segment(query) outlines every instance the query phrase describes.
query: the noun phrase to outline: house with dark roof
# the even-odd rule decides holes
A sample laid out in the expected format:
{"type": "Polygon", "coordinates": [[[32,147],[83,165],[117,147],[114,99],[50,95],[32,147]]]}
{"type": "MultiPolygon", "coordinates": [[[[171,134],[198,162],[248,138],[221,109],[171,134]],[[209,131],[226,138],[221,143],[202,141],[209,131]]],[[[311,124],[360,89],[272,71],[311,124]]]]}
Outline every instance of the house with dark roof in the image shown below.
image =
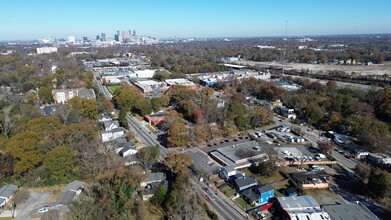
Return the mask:
{"type": "Polygon", "coordinates": [[[117,153],[122,157],[125,157],[131,155],[133,155],[137,153],[137,149],[134,146],[128,145],[124,147],[117,153]]]}
{"type": "Polygon", "coordinates": [[[320,171],[304,172],[290,173],[292,174],[290,174],[292,178],[297,184],[302,186],[304,190],[305,189],[324,189],[329,187],[329,185],[330,175],[328,174],[323,170],[320,171]]]}
{"type": "Polygon", "coordinates": [[[294,196],[298,194],[297,189],[294,187],[290,187],[288,188],[283,190],[283,193],[287,196],[294,196]]]}
{"type": "Polygon", "coordinates": [[[41,107],[41,111],[42,111],[44,117],[48,117],[53,116],[56,110],[55,108],[49,105],[43,107],[41,107]]]}
{"type": "Polygon", "coordinates": [[[9,202],[9,201],[18,189],[18,186],[13,184],[9,184],[0,188],[0,210],[2,210],[5,204],[9,202]]]}
{"type": "Polygon", "coordinates": [[[253,205],[263,205],[269,203],[270,198],[274,197],[274,189],[272,185],[271,184],[267,184],[265,185],[252,187],[248,189],[242,191],[242,195],[245,200],[249,203],[253,205]]]}
{"type": "Polygon", "coordinates": [[[106,131],[109,131],[120,127],[118,120],[112,120],[108,121],[105,121],[103,122],[104,128],[106,131]]]}
{"type": "Polygon", "coordinates": [[[245,176],[245,177],[237,179],[234,179],[233,182],[234,187],[239,191],[241,191],[257,185],[259,184],[253,177],[249,177],[245,176]]]}
{"type": "Polygon", "coordinates": [[[323,206],[323,208],[329,215],[331,219],[332,220],[343,220],[347,219],[362,220],[380,220],[376,215],[371,212],[368,208],[361,203],[357,201],[356,203],[349,204],[331,205],[327,205],[323,206]]]}
{"type": "Polygon", "coordinates": [[[66,188],[65,188],[63,192],[57,199],[55,203],[56,203],[56,205],[60,204],[64,205],[68,205],[78,197],[82,191],[84,187],[85,183],[81,181],[77,181],[77,180],[68,184],[66,188]]]}
{"type": "Polygon", "coordinates": [[[166,176],[165,173],[161,172],[157,172],[159,173],[150,173],[147,178],[145,178],[142,182],[141,180],[140,184],[142,187],[146,187],[149,183],[150,184],[157,182],[160,182],[164,180],[166,180],[166,176]]]}

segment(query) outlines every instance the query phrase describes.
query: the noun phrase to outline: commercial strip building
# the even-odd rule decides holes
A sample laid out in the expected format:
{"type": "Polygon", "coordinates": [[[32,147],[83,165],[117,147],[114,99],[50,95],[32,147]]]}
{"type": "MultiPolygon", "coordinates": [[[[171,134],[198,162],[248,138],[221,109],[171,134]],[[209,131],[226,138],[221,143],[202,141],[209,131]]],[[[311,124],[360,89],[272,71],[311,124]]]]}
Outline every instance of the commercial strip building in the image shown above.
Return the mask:
{"type": "Polygon", "coordinates": [[[163,93],[167,91],[170,88],[166,82],[159,82],[152,80],[146,80],[142,81],[138,81],[133,84],[138,87],[143,93],[163,93]]]}
{"type": "Polygon", "coordinates": [[[39,54],[44,54],[53,53],[57,53],[58,51],[57,47],[41,47],[36,49],[38,55],[39,54]]]}
{"type": "Polygon", "coordinates": [[[194,89],[196,88],[196,84],[189,80],[184,78],[179,78],[177,79],[168,79],[164,81],[170,86],[170,87],[178,85],[183,86],[185,86],[189,88],[190,89],[194,89]]]}
{"type": "Polygon", "coordinates": [[[326,205],[322,207],[329,215],[331,220],[343,220],[347,219],[362,220],[380,220],[376,215],[371,212],[368,208],[361,203],[357,201],[358,202],[350,204],[334,205],[326,205]]]}
{"type": "Polygon", "coordinates": [[[278,205],[279,212],[281,213],[283,219],[286,220],[326,220],[331,218],[328,213],[321,209],[321,206],[317,203],[313,197],[309,196],[293,196],[291,197],[277,197],[278,205]]]}

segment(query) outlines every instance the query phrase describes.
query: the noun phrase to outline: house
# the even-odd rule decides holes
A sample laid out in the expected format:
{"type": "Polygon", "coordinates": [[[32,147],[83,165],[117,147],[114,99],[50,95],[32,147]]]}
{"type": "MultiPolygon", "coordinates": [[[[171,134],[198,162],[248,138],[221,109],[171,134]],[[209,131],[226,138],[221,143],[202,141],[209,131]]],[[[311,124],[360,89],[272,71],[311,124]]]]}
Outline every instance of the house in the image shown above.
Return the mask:
{"type": "Polygon", "coordinates": [[[371,212],[368,208],[361,203],[357,201],[356,203],[349,204],[331,205],[327,205],[323,206],[323,208],[329,215],[331,220],[351,219],[360,220],[380,220],[376,215],[371,212]]]}
{"type": "Polygon", "coordinates": [[[124,157],[125,162],[125,166],[128,166],[136,164],[139,162],[138,158],[136,154],[132,154],[124,157]]]}
{"type": "Polygon", "coordinates": [[[41,111],[42,111],[44,117],[48,117],[53,116],[56,110],[55,108],[49,105],[47,106],[41,107],[41,111]]]}
{"type": "Polygon", "coordinates": [[[296,119],[296,114],[294,113],[294,109],[291,109],[284,106],[283,106],[279,108],[281,115],[282,115],[287,118],[290,119],[296,119]]]}
{"type": "Polygon", "coordinates": [[[57,199],[55,203],[56,205],[60,204],[64,205],[68,205],[78,197],[84,188],[85,182],[80,181],[76,180],[68,184],[66,188],[65,188],[63,192],[57,199]]]}
{"type": "Polygon", "coordinates": [[[287,196],[296,196],[298,193],[296,188],[294,187],[290,187],[288,188],[283,190],[283,193],[287,196]]]}
{"type": "Polygon", "coordinates": [[[105,115],[100,119],[97,121],[100,122],[110,121],[113,119],[109,116],[105,115]]]}
{"type": "Polygon", "coordinates": [[[125,157],[129,155],[132,155],[137,153],[137,149],[135,147],[131,146],[126,146],[124,147],[120,150],[118,154],[123,157],[125,157]]]}
{"type": "Polygon", "coordinates": [[[76,96],[81,98],[94,99],[96,98],[95,93],[93,89],[79,88],[75,89],[67,89],[57,90],[59,89],[52,90],[52,96],[56,103],[65,103],[67,102],[74,97],[76,97],[76,96]]]}
{"type": "Polygon", "coordinates": [[[329,185],[330,175],[323,170],[319,171],[305,172],[291,173],[290,175],[295,182],[299,185],[301,185],[303,189],[325,189],[329,187],[329,185]]]}
{"type": "Polygon", "coordinates": [[[268,203],[270,198],[274,197],[274,189],[272,185],[270,184],[265,184],[267,185],[253,187],[242,191],[242,195],[247,202],[253,205],[263,205],[267,203],[268,203]]]}
{"type": "Polygon", "coordinates": [[[277,197],[277,201],[276,210],[278,210],[282,213],[283,217],[282,219],[289,220],[306,219],[304,220],[311,219],[317,220],[330,219],[328,213],[324,212],[319,204],[315,200],[312,196],[293,196],[291,197],[277,197]]]}
{"type": "Polygon", "coordinates": [[[108,121],[104,121],[103,123],[105,130],[105,131],[109,131],[120,127],[118,120],[112,120],[108,121]]]}
{"type": "Polygon", "coordinates": [[[106,142],[117,138],[122,136],[123,135],[124,135],[126,130],[124,128],[120,127],[121,128],[116,128],[112,130],[108,131],[105,131],[101,132],[101,134],[102,142],[106,142]]]}
{"type": "Polygon", "coordinates": [[[146,178],[142,181],[140,182],[140,186],[145,187],[149,184],[150,184],[163,181],[166,180],[166,176],[165,173],[161,172],[157,172],[159,173],[150,173],[147,178],[146,178]]]}
{"type": "Polygon", "coordinates": [[[220,177],[223,179],[228,180],[229,178],[237,173],[237,169],[236,171],[233,167],[229,166],[225,166],[221,168],[220,173],[220,177]]]}
{"type": "Polygon", "coordinates": [[[17,185],[9,184],[0,188],[0,210],[2,210],[5,204],[9,202],[9,201],[16,192],[18,190],[18,186],[17,185]]]}
{"type": "Polygon", "coordinates": [[[167,118],[167,114],[165,113],[158,113],[160,114],[157,114],[147,115],[143,117],[151,124],[156,125],[161,123],[167,118]]]}
{"type": "Polygon", "coordinates": [[[274,109],[278,109],[283,106],[283,102],[282,104],[281,100],[277,99],[277,100],[271,102],[271,104],[273,108],[274,109]]]}
{"type": "Polygon", "coordinates": [[[369,160],[372,164],[379,165],[391,165],[391,157],[387,155],[383,154],[378,154],[372,153],[367,156],[367,160],[369,160]]]}
{"type": "Polygon", "coordinates": [[[233,184],[238,191],[241,191],[257,185],[260,184],[252,177],[246,177],[245,175],[245,177],[233,180],[233,184]]]}
{"type": "Polygon", "coordinates": [[[170,183],[166,180],[163,180],[163,181],[151,183],[152,184],[147,185],[145,189],[139,191],[139,193],[141,196],[143,200],[143,201],[147,201],[154,196],[156,189],[159,186],[163,186],[167,191],[170,183]]]}

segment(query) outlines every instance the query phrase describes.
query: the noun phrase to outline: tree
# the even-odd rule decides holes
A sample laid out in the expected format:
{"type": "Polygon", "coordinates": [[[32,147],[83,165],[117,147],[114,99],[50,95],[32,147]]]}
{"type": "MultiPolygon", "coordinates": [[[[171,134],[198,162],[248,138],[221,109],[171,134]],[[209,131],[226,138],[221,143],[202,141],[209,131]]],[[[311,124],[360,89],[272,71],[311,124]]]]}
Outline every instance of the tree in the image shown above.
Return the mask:
{"type": "Polygon", "coordinates": [[[160,185],[156,188],[154,196],[151,199],[151,203],[157,206],[161,206],[166,199],[167,195],[167,189],[162,185],[160,185]]]}
{"type": "Polygon", "coordinates": [[[157,70],[159,71],[156,71],[153,77],[155,79],[158,81],[163,81],[169,78],[170,77],[170,73],[166,71],[162,70],[157,70]]]}
{"type": "Polygon", "coordinates": [[[40,87],[39,90],[38,95],[41,100],[44,104],[49,104],[54,102],[52,94],[52,90],[55,88],[51,87],[47,88],[48,87],[40,87]]]}
{"type": "Polygon", "coordinates": [[[248,115],[248,111],[245,105],[240,103],[235,102],[231,102],[228,109],[229,111],[229,118],[234,119],[232,120],[236,123],[235,124],[240,130],[244,130],[249,127],[250,123],[250,119],[248,115]]]}
{"type": "Polygon", "coordinates": [[[50,173],[52,178],[61,182],[63,182],[66,180],[66,176],[70,174],[72,171],[74,167],[74,160],[75,154],[71,148],[65,146],[61,146],[53,149],[47,154],[47,156],[43,162],[44,166],[48,169],[50,173]]]}
{"type": "Polygon", "coordinates": [[[49,131],[55,131],[63,127],[63,125],[58,117],[39,117],[41,118],[36,118],[28,121],[26,125],[27,129],[31,131],[35,131],[41,133],[49,131]]]}
{"type": "Polygon", "coordinates": [[[369,177],[371,170],[370,166],[367,164],[363,164],[365,163],[358,162],[355,167],[354,172],[360,177],[364,180],[369,177]]]}
{"type": "Polygon", "coordinates": [[[376,167],[377,168],[372,168],[369,177],[368,184],[367,184],[370,191],[377,197],[383,198],[386,194],[388,183],[387,177],[385,173],[380,169],[376,167]]]}
{"type": "Polygon", "coordinates": [[[260,163],[258,165],[254,165],[251,167],[250,168],[253,173],[258,174],[262,176],[270,177],[274,175],[276,173],[277,169],[277,167],[274,162],[270,161],[266,162],[260,163]]]}
{"type": "Polygon", "coordinates": [[[14,164],[14,159],[10,152],[8,152],[4,154],[2,153],[0,153],[0,174],[2,174],[6,177],[10,176],[13,174],[14,164]]]}
{"type": "Polygon", "coordinates": [[[139,100],[135,101],[134,107],[133,107],[135,111],[139,113],[142,116],[148,115],[152,113],[152,107],[150,99],[147,99],[143,98],[141,99],[137,99],[139,100]]]}
{"type": "Polygon", "coordinates": [[[135,102],[139,96],[136,90],[132,87],[128,85],[125,85],[115,91],[113,100],[114,100],[119,109],[123,109],[126,111],[130,111],[133,107],[135,102]]]}
{"type": "Polygon", "coordinates": [[[110,113],[114,112],[114,106],[112,102],[108,99],[104,99],[102,105],[103,103],[103,109],[105,113],[110,113]]]}
{"type": "Polygon", "coordinates": [[[22,204],[29,199],[30,195],[30,191],[21,189],[17,189],[19,190],[12,196],[12,217],[14,217],[16,207],[22,204]]]}
{"type": "Polygon", "coordinates": [[[35,167],[40,164],[43,160],[44,156],[41,152],[38,151],[37,146],[38,142],[42,139],[34,132],[28,131],[16,135],[12,137],[6,147],[6,152],[10,152],[16,161],[14,169],[14,173],[21,174],[35,167]]]}
{"type": "Polygon", "coordinates": [[[169,102],[169,97],[165,95],[163,95],[159,97],[155,97],[151,99],[151,104],[154,112],[156,112],[160,111],[162,107],[164,107],[168,106],[169,102]]]}
{"type": "Polygon", "coordinates": [[[167,167],[171,168],[174,173],[188,172],[187,171],[187,169],[192,166],[193,166],[193,162],[191,157],[187,154],[183,153],[175,153],[171,152],[167,154],[167,157],[164,163],[167,167]]]}
{"type": "Polygon", "coordinates": [[[120,125],[121,126],[125,128],[125,129],[129,129],[129,126],[128,121],[126,117],[127,114],[125,110],[123,109],[122,108],[119,112],[118,120],[120,125]]]}
{"type": "Polygon", "coordinates": [[[84,98],[77,97],[73,97],[73,98],[69,100],[68,104],[74,109],[78,110],[80,114],[90,118],[93,119],[98,119],[99,116],[98,111],[98,105],[96,100],[84,98]]]}
{"type": "Polygon", "coordinates": [[[175,123],[171,125],[168,130],[167,145],[169,147],[181,147],[185,145],[186,145],[188,139],[187,132],[187,128],[185,124],[181,123],[175,123]]]}
{"type": "Polygon", "coordinates": [[[156,162],[160,155],[160,146],[158,145],[154,145],[156,146],[149,146],[142,148],[137,152],[137,156],[140,160],[140,165],[144,167],[145,169],[149,170],[155,162],[156,162]]]}
{"type": "Polygon", "coordinates": [[[334,149],[334,145],[330,142],[326,141],[322,142],[319,142],[318,145],[319,150],[324,153],[330,153],[330,151],[334,149]]]}
{"type": "Polygon", "coordinates": [[[310,122],[315,124],[319,123],[319,121],[323,118],[324,114],[324,112],[320,106],[319,108],[319,105],[315,103],[309,103],[306,108],[305,110],[306,116],[310,122]]]}
{"type": "Polygon", "coordinates": [[[338,88],[337,87],[337,83],[335,81],[331,80],[326,83],[327,88],[332,89],[338,88]]]}
{"type": "Polygon", "coordinates": [[[201,91],[202,94],[208,97],[211,97],[214,93],[214,89],[210,87],[204,87],[201,91]]]}
{"type": "Polygon", "coordinates": [[[271,113],[266,108],[261,106],[257,106],[256,108],[255,106],[251,119],[251,125],[253,128],[263,126],[261,125],[266,125],[269,121],[270,115],[271,113]]]}

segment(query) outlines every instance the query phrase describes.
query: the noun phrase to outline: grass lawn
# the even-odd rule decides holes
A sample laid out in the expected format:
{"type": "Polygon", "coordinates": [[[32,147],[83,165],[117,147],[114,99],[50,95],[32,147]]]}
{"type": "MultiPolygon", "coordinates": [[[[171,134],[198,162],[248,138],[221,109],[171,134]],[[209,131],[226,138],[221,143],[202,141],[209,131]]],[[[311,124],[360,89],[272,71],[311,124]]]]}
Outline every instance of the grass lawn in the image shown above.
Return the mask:
{"type": "Polygon", "coordinates": [[[250,176],[254,175],[247,167],[246,169],[240,170],[240,171],[244,172],[246,176],[250,176]]]}
{"type": "Polygon", "coordinates": [[[237,191],[228,185],[225,186],[219,190],[223,193],[228,197],[229,197],[233,196],[236,192],[237,191]]]}
{"type": "Polygon", "coordinates": [[[311,196],[320,204],[331,204],[335,202],[333,201],[337,201],[341,203],[341,204],[345,204],[345,203],[338,194],[327,189],[307,189],[309,190],[305,190],[307,196],[311,196]]]}
{"type": "Polygon", "coordinates": [[[245,210],[251,209],[257,206],[253,206],[249,204],[241,197],[238,198],[234,200],[241,208],[242,206],[242,209],[247,209],[245,210]]]}
{"type": "Polygon", "coordinates": [[[275,182],[281,181],[285,179],[279,172],[276,172],[276,174],[270,177],[262,176],[257,176],[256,178],[260,183],[265,184],[275,182]]]}
{"type": "Polygon", "coordinates": [[[39,218],[39,219],[45,214],[43,213],[36,213],[32,215],[31,218],[39,218]]]}
{"type": "Polygon", "coordinates": [[[108,88],[112,94],[119,88],[121,88],[121,86],[109,86],[108,88]]]}

